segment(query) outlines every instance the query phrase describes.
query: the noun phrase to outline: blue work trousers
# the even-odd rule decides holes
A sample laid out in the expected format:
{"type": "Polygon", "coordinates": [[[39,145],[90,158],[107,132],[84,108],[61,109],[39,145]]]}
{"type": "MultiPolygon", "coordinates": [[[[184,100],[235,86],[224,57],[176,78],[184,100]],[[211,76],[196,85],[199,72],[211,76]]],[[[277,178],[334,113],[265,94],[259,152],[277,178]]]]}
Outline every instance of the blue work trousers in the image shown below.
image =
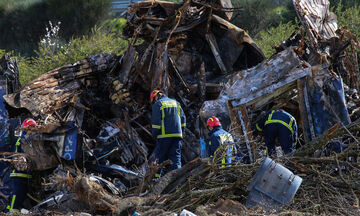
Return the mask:
{"type": "Polygon", "coordinates": [[[165,161],[169,159],[173,162],[169,169],[170,170],[181,168],[181,149],[182,147],[181,138],[177,137],[173,137],[171,138],[162,138],[157,140],[157,144],[155,150],[155,155],[158,160],[159,165],[160,164],[165,161]]]}
{"type": "Polygon", "coordinates": [[[276,146],[276,138],[278,138],[278,140],[285,155],[294,151],[294,148],[295,138],[291,131],[285,126],[280,123],[272,123],[265,126],[264,131],[265,141],[268,153],[269,157],[270,156],[276,152],[275,148],[276,146]]]}
{"type": "Polygon", "coordinates": [[[22,206],[23,203],[27,195],[28,191],[29,183],[29,179],[20,177],[10,177],[11,185],[12,192],[10,197],[9,204],[6,209],[5,212],[16,212],[21,210],[22,206]]]}

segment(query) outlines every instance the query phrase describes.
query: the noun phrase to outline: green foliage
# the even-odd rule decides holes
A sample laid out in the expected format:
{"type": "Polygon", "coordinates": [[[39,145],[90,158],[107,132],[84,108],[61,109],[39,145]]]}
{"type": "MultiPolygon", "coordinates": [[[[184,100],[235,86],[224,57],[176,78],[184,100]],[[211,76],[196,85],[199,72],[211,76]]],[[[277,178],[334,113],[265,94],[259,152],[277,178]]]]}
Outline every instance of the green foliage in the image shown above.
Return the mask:
{"type": "Polygon", "coordinates": [[[291,34],[295,32],[298,27],[299,23],[294,24],[291,22],[287,22],[289,23],[281,23],[276,27],[271,27],[270,29],[266,30],[262,30],[256,37],[256,42],[257,44],[261,49],[264,53],[267,58],[271,57],[275,51],[273,47],[281,44],[281,42],[287,39],[291,36],[291,34]]]}
{"type": "Polygon", "coordinates": [[[113,19],[109,19],[105,21],[103,25],[107,30],[109,32],[111,32],[119,36],[120,37],[124,28],[126,24],[126,19],[120,18],[121,19],[115,18],[113,19]]]}
{"type": "Polygon", "coordinates": [[[360,6],[358,5],[348,8],[344,8],[342,4],[340,3],[335,9],[334,13],[337,15],[338,22],[338,26],[347,26],[350,32],[358,36],[360,36],[360,6]]]}
{"type": "Polygon", "coordinates": [[[36,51],[36,57],[24,57],[18,56],[19,60],[20,80],[23,85],[44,73],[67,64],[74,63],[89,56],[104,52],[113,53],[119,55],[124,51],[127,46],[127,41],[121,39],[114,33],[110,33],[108,34],[100,28],[93,28],[91,35],[76,38],[72,38],[68,44],[61,46],[57,46],[56,50],[50,46],[43,46],[40,42],[38,51],[36,51]]]}
{"type": "Polygon", "coordinates": [[[332,7],[336,7],[340,6],[346,9],[349,8],[356,6],[359,6],[359,0],[329,0],[331,8],[332,7]]]}
{"type": "Polygon", "coordinates": [[[234,7],[238,8],[242,8],[242,10],[234,12],[231,22],[239,27],[244,29],[249,32],[252,37],[262,30],[278,25],[281,21],[282,17],[278,12],[280,7],[274,4],[273,0],[233,0],[232,2],[234,7]]]}
{"type": "Polygon", "coordinates": [[[21,53],[21,55],[32,56],[37,48],[37,44],[39,40],[45,33],[45,27],[51,21],[55,23],[61,22],[61,31],[58,35],[65,40],[69,40],[72,36],[78,36],[89,33],[90,29],[108,17],[110,6],[110,0],[73,0],[69,1],[49,0],[0,0],[0,48],[8,50],[13,50],[17,53],[21,53]]]}

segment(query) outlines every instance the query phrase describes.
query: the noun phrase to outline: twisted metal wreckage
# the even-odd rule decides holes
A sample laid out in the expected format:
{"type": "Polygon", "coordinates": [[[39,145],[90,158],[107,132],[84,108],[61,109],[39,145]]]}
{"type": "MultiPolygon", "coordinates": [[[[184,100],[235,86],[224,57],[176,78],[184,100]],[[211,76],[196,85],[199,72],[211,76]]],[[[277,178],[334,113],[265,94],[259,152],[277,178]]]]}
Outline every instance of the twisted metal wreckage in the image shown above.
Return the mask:
{"type": "MultiPolygon", "coordinates": [[[[65,212],[86,210],[109,211],[115,213],[128,213],[137,208],[145,212],[157,208],[162,212],[166,210],[175,211],[185,207],[193,210],[200,205],[217,199],[230,193],[246,194],[246,186],[254,172],[247,166],[236,166],[219,169],[214,161],[194,159],[200,155],[199,138],[205,136],[203,121],[213,114],[220,117],[225,127],[231,128],[246,152],[253,167],[258,165],[259,149],[252,134],[252,124],[261,116],[262,112],[275,108],[285,107],[298,119],[301,129],[303,146],[295,152],[293,156],[309,156],[326,144],[335,126],[345,126],[359,117],[359,103],[355,89],[359,89],[359,71],[356,52],[359,45],[357,39],[344,27],[338,28],[335,15],[329,12],[329,0],[293,0],[294,7],[305,31],[293,35],[276,48],[276,53],[267,61],[261,50],[246,32],[230,23],[232,6],[229,0],[205,1],[188,0],[181,3],[158,1],[141,1],[128,6],[127,23],[123,33],[129,40],[129,45],[122,57],[104,53],[55,69],[20,87],[17,64],[6,55],[1,59],[1,130],[2,180],[10,169],[8,162],[20,170],[31,170],[39,175],[32,182],[39,182],[42,177],[42,188],[36,187],[35,195],[44,201],[32,208],[31,212],[53,210],[65,212]],[[157,182],[152,182],[153,175],[159,167],[149,165],[155,143],[151,136],[151,107],[148,101],[149,92],[156,88],[164,89],[166,93],[180,102],[186,114],[188,122],[183,143],[183,168],[168,173],[157,182]],[[37,120],[40,126],[30,128],[27,137],[31,144],[23,143],[24,153],[10,154],[7,139],[14,136],[21,121],[30,114],[37,120]],[[200,185],[214,175],[234,184],[215,187],[200,185]],[[196,190],[190,198],[183,194],[196,190]],[[231,172],[239,174],[241,178],[231,176],[231,172]]],[[[216,205],[232,205],[230,200],[216,205]]],[[[288,165],[300,168],[287,161],[283,162],[288,165]]],[[[240,201],[245,195],[238,195],[240,201]]]]}

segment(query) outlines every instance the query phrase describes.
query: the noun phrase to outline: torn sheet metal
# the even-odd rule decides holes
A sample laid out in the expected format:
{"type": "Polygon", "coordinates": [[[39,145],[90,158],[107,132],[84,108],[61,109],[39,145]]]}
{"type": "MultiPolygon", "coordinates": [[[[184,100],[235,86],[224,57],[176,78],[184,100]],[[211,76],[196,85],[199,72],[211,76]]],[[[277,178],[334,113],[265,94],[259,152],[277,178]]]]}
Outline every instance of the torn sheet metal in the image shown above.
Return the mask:
{"type": "Polygon", "coordinates": [[[327,0],[294,0],[292,1],[298,16],[301,22],[306,28],[307,32],[311,38],[312,44],[316,48],[318,41],[325,39],[329,39],[333,37],[337,37],[336,31],[338,28],[336,14],[329,12],[330,6],[330,2],[327,0]]]}
{"type": "Polygon", "coordinates": [[[89,168],[93,170],[95,170],[104,174],[109,175],[114,175],[118,173],[134,176],[139,178],[143,178],[142,177],[140,174],[133,171],[127,169],[119,165],[115,164],[110,164],[112,165],[90,165],[89,168]]]}
{"type": "MultiPolygon", "coordinates": [[[[151,86],[147,86],[150,90],[156,87],[161,87],[172,88],[170,83],[179,78],[172,76],[171,67],[166,66],[170,64],[186,79],[181,81],[182,84],[189,86],[188,82],[196,82],[196,72],[200,70],[201,60],[204,64],[206,72],[212,72],[215,76],[208,74],[206,80],[210,80],[218,75],[231,73],[236,70],[248,68],[253,66],[265,59],[264,55],[254,42],[245,31],[233,25],[217,13],[212,14],[214,5],[203,2],[191,1],[188,3],[171,4],[158,1],[155,2],[147,1],[131,4],[129,15],[127,18],[127,28],[123,31],[126,36],[135,38],[140,37],[145,40],[143,49],[137,49],[139,53],[139,60],[144,59],[136,65],[143,65],[144,68],[150,68],[151,78],[151,86]],[[150,62],[144,61],[148,59],[151,49],[153,49],[152,55],[150,62]],[[175,16],[181,10],[182,19],[177,19],[175,16]],[[170,12],[169,8],[175,10],[170,12]],[[196,20],[196,25],[192,23],[196,20]],[[204,43],[207,39],[208,43],[204,43]],[[177,27],[173,28],[175,24],[177,27]]],[[[139,74],[143,80],[142,84],[148,84],[148,74],[139,74]]],[[[218,1],[223,5],[228,5],[227,1],[218,1]]],[[[142,69],[137,68],[138,73],[144,73],[142,69]]]]}
{"type": "Polygon", "coordinates": [[[207,119],[211,115],[222,116],[224,112],[228,114],[226,102],[231,101],[232,106],[235,107],[256,102],[256,100],[266,95],[271,94],[276,90],[310,74],[310,68],[304,68],[303,63],[297,56],[293,49],[289,48],[275,56],[268,61],[258,65],[257,66],[247,70],[241,71],[233,75],[225,85],[225,87],[218,99],[213,101],[206,101],[202,106],[200,114],[203,119],[207,119]]]}
{"type": "Polygon", "coordinates": [[[21,84],[19,78],[19,74],[18,67],[16,59],[11,59],[7,53],[6,52],[2,58],[1,57],[0,64],[0,79],[2,80],[6,80],[6,94],[9,94],[14,92],[21,88],[21,84]]]}
{"type": "Polygon", "coordinates": [[[311,76],[307,78],[307,86],[309,102],[310,106],[310,110],[313,121],[316,136],[319,136],[338,122],[342,122],[343,125],[347,125],[351,122],[346,105],[343,84],[341,78],[335,77],[331,75],[328,69],[328,65],[320,65],[317,67],[313,67],[312,71],[311,76]]]}
{"type": "Polygon", "coordinates": [[[107,72],[115,64],[115,55],[105,53],[89,57],[84,60],[75,63],[71,65],[67,65],[53,70],[43,75],[29,83],[16,93],[4,96],[4,98],[9,105],[16,108],[27,108],[34,116],[52,114],[54,111],[64,107],[68,104],[70,104],[73,97],[81,94],[84,89],[80,87],[85,84],[86,78],[96,74],[107,72]]]}
{"type": "Polygon", "coordinates": [[[112,159],[119,162],[117,163],[124,166],[136,165],[138,166],[145,162],[146,158],[148,154],[148,149],[143,141],[140,137],[136,130],[119,119],[115,119],[108,121],[102,125],[102,129],[97,138],[97,147],[93,149],[92,154],[97,158],[102,157],[106,154],[106,159],[112,159]],[[116,152],[112,150],[117,149],[116,152]]]}

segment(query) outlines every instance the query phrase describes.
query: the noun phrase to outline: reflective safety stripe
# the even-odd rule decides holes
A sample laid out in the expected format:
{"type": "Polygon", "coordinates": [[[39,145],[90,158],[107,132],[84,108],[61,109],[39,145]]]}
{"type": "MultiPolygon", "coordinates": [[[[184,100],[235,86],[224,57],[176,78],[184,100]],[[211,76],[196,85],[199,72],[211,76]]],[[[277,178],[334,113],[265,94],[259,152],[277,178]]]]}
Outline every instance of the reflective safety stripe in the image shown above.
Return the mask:
{"type": "Polygon", "coordinates": [[[21,138],[20,136],[17,140],[15,145],[18,146],[22,143],[20,143],[21,138]]]}
{"type": "Polygon", "coordinates": [[[178,105],[176,101],[161,101],[162,107],[161,105],[160,110],[165,109],[163,108],[177,107],[178,105]]]}
{"type": "Polygon", "coordinates": [[[14,204],[16,199],[16,195],[14,195],[13,194],[12,199],[10,206],[7,206],[7,208],[9,211],[10,212],[19,212],[19,210],[17,209],[12,208],[14,207],[14,204]]]}
{"type": "Polygon", "coordinates": [[[157,173],[155,175],[156,178],[160,178],[161,176],[161,174],[157,173]]]}
{"type": "Polygon", "coordinates": [[[209,141],[209,145],[211,145],[211,141],[209,141]]]}
{"type": "Polygon", "coordinates": [[[265,122],[265,125],[273,123],[279,123],[285,126],[290,130],[293,135],[294,133],[294,131],[290,125],[281,120],[269,120],[265,122]]]}
{"type": "Polygon", "coordinates": [[[262,130],[257,123],[256,126],[257,130],[261,132],[262,130]]]}
{"type": "Polygon", "coordinates": [[[21,144],[20,139],[21,141],[21,137],[19,137],[16,142],[15,145],[15,153],[19,152],[18,151],[18,148],[21,144]]]}
{"type": "Polygon", "coordinates": [[[161,125],[162,135],[166,134],[165,133],[165,125],[164,121],[165,115],[164,109],[162,109],[162,114],[161,125]]]}
{"type": "MultiPolygon", "coordinates": [[[[165,129],[165,113],[164,109],[167,108],[177,108],[178,112],[179,123],[180,121],[181,123],[181,107],[179,106],[177,102],[172,100],[173,101],[161,101],[162,106],[160,108],[161,112],[162,110],[161,126],[156,125],[152,125],[152,128],[161,129],[161,134],[157,136],[157,138],[161,138],[178,137],[182,137],[182,133],[180,133],[166,134],[165,129]]],[[[181,127],[185,127],[186,125],[186,123],[185,123],[181,125],[181,127]]]]}
{"type": "Polygon", "coordinates": [[[224,166],[225,168],[226,159],[225,161],[226,155],[222,160],[221,163],[223,168],[224,166]]]}
{"type": "Polygon", "coordinates": [[[291,132],[293,135],[294,133],[294,131],[292,127],[294,121],[295,121],[294,117],[291,117],[291,119],[289,123],[287,123],[281,120],[276,119],[272,119],[272,116],[275,111],[274,109],[269,116],[267,121],[266,121],[264,125],[270,124],[273,123],[279,123],[283,125],[288,128],[291,132]]]}
{"type": "Polygon", "coordinates": [[[32,178],[32,176],[28,174],[22,173],[16,173],[15,170],[14,171],[10,173],[10,177],[17,177],[28,178],[32,178]]]}
{"type": "Polygon", "coordinates": [[[175,133],[173,134],[168,134],[162,135],[158,135],[157,138],[162,138],[177,137],[182,137],[182,133],[175,133]]]}

